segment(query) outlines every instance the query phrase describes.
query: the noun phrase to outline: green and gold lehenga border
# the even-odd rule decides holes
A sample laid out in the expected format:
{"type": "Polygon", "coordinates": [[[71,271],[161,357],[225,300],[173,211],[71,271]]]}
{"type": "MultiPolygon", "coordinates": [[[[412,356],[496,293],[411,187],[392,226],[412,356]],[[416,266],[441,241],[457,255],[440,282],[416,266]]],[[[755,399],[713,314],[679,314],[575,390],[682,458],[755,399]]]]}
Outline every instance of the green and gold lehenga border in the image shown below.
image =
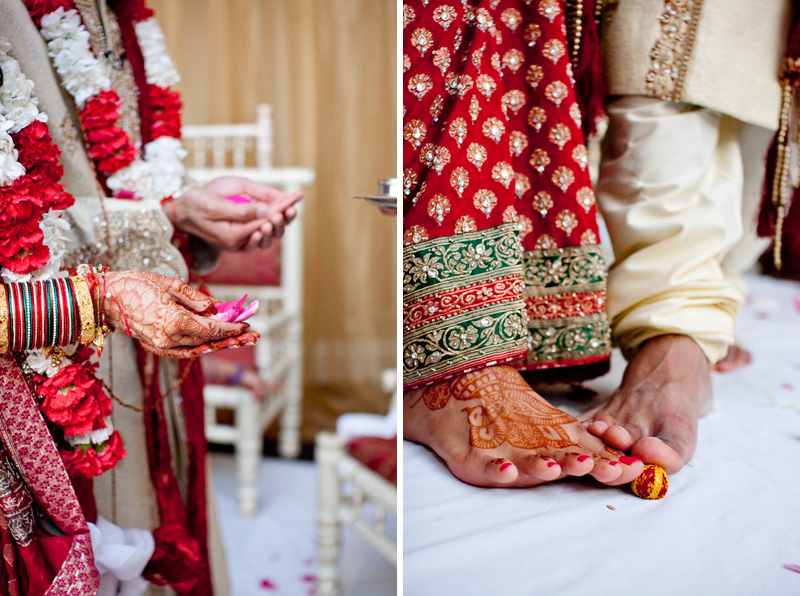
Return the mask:
{"type": "Polygon", "coordinates": [[[418,323],[403,330],[403,381],[406,389],[434,382],[482,367],[524,358],[527,343],[525,306],[522,296],[522,249],[514,224],[505,224],[493,228],[436,238],[405,247],[403,255],[403,293],[405,314],[426,307],[433,311],[416,318],[418,323]],[[469,294],[469,308],[451,310],[446,315],[440,304],[463,295],[469,294]]]}
{"type": "Polygon", "coordinates": [[[611,349],[610,331],[604,305],[607,273],[603,251],[599,245],[582,245],[569,247],[525,252],[523,258],[524,297],[527,305],[538,302],[545,296],[552,306],[567,303],[563,298],[573,296],[578,301],[588,296],[594,296],[603,302],[596,302],[595,307],[584,311],[574,308],[558,313],[549,312],[546,318],[531,317],[527,324],[528,346],[527,356],[521,368],[531,369],[579,365],[598,361],[610,357],[611,349]]]}
{"type": "Polygon", "coordinates": [[[525,251],[523,255],[523,278],[526,296],[556,294],[571,292],[590,292],[605,289],[607,274],[603,250],[599,245],[593,244],[543,250],[525,251]]]}
{"type": "Polygon", "coordinates": [[[497,278],[521,274],[522,251],[514,223],[483,230],[441,237],[406,246],[403,252],[403,301],[407,304],[431,294],[442,292],[497,278]]]}
{"type": "Polygon", "coordinates": [[[404,333],[403,364],[403,383],[407,389],[464,373],[477,368],[524,358],[527,344],[525,328],[524,302],[520,299],[469,311],[425,325],[404,333]]]}
{"type": "Polygon", "coordinates": [[[536,320],[528,322],[528,351],[524,368],[535,368],[539,365],[544,366],[552,366],[558,363],[580,364],[585,361],[592,362],[610,355],[611,351],[610,331],[605,313],[596,313],[588,316],[559,319],[536,320]]]}

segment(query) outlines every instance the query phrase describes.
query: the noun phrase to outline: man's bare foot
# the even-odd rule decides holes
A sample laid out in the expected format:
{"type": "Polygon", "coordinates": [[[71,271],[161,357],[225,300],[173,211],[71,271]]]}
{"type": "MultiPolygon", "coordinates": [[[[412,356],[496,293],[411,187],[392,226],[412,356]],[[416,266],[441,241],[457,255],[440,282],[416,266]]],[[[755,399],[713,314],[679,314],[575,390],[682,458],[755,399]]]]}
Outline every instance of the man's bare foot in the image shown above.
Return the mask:
{"type": "Polygon", "coordinates": [[[722,360],[711,366],[711,370],[724,373],[740,369],[750,364],[752,360],[752,356],[750,352],[736,345],[731,345],[728,349],[726,356],[722,360]]]}
{"type": "Polygon", "coordinates": [[[488,368],[404,394],[404,438],[429,446],[444,460],[453,474],[462,481],[479,486],[531,486],[571,476],[591,475],[604,484],[619,485],[631,482],[642,472],[644,465],[640,460],[623,455],[587,432],[575,418],[551,406],[531,389],[518,372],[509,367],[498,366],[488,368]]]}
{"type": "Polygon", "coordinates": [[[710,411],[713,402],[709,363],[699,346],[690,337],[679,335],[665,335],[648,340],[627,366],[620,388],[603,405],[580,416],[581,421],[591,421],[586,429],[612,447],[625,451],[631,450],[631,454],[647,463],[659,464],[669,474],[678,472],[691,458],[696,448],[698,419],[710,411]]]}

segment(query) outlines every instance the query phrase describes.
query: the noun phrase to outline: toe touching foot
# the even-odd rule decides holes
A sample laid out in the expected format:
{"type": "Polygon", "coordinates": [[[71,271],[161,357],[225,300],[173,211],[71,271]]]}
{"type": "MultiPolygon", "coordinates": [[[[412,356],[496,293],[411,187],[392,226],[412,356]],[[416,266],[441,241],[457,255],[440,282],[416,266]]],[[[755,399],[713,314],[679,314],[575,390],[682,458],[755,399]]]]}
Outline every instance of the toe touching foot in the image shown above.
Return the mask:
{"type": "Polygon", "coordinates": [[[745,367],[751,363],[752,359],[751,353],[743,348],[734,344],[729,347],[726,355],[722,360],[711,366],[711,370],[724,373],[734,371],[745,367]]]}
{"type": "Polygon", "coordinates": [[[552,406],[530,388],[517,371],[509,367],[497,366],[470,373],[404,394],[404,438],[428,445],[443,459],[453,474],[462,481],[479,486],[530,486],[571,476],[591,475],[601,482],[613,485],[629,482],[643,470],[643,464],[639,459],[628,457],[604,444],[602,440],[592,435],[572,416],[552,406]]]}
{"type": "Polygon", "coordinates": [[[628,365],[621,386],[603,405],[581,416],[589,432],[614,448],[625,451],[647,463],[660,465],[669,474],[676,473],[690,460],[696,447],[698,419],[711,410],[712,401],[709,363],[699,346],[688,336],[668,335],[652,339],[645,343],[628,365]]]}

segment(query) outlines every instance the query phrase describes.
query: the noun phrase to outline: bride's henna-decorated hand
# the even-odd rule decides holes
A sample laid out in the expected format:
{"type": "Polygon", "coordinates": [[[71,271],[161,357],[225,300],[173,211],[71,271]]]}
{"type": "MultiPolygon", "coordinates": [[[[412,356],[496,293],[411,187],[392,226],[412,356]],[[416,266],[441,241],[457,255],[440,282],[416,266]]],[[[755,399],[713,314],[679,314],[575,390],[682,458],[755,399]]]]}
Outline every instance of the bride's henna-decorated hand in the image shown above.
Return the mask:
{"type": "Polygon", "coordinates": [[[115,272],[108,271],[106,275],[106,292],[117,300],[108,297],[105,301],[105,313],[107,321],[115,329],[124,330],[129,326],[131,336],[141,341],[144,348],[158,355],[175,358],[186,358],[209,352],[255,342],[259,336],[244,323],[225,323],[201,314],[217,312],[212,299],[177,279],[146,272],[131,271],[115,272]]]}

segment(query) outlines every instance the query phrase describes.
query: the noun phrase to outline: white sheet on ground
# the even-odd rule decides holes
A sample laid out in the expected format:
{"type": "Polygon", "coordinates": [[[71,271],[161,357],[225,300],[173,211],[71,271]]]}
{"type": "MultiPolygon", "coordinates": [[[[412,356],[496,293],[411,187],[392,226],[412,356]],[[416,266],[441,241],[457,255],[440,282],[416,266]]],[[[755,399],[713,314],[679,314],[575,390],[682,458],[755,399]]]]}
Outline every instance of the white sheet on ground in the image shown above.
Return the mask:
{"type": "MultiPolygon", "coordinates": [[[[469,486],[456,480],[430,450],[404,441],[404,595],[409,596],[462,596],[496,594],[507,596],[597,596],[630,594],[700,596],[722,594],[732,596],[800,594],[800,574],[783,568],[783,564],[800,564],[800,312],[793,302],[800,296],[800,284],[749,275],[750,297],[738,321],[739,344],[753,352],[752,365],[728,374],[714,374],[715,410],[699,422],[700,437],[693,464],[669,478],[669,494],[659,502],[636,498],[627,487],[606,488],[590,480],[561,482],[528,489],[485,489],[469,486]],[[764,297],[778,302],[778,309],[759,310],[764,297]]],[[[611,374],[588,384],[602,396],[608,396],[620,380],[624,362],[615,352],[611,374]]],[[[561,398],[552,402],[575,413],[597,404],[561,398]]]]}

